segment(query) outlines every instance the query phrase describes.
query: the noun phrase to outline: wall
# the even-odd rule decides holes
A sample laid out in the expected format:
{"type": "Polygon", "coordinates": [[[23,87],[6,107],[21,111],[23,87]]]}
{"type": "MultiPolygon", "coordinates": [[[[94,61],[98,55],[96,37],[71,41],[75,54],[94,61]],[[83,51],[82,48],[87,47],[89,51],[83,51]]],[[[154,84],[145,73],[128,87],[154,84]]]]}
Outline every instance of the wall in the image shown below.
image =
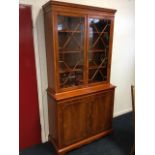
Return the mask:
{"type": "MultiPolygon", "coordinates": [[[[131,110],[131,95],[130,88],[131,84],[134,84],[134,0],[91,0],[87,1],[81,0],[61,0],[59,1],[88,5],[101,7],[108,8],[117,9],[115,21],[114,33],[113,48],[112,62],[111,77],[111,83],[117,86],[116,91],[115,99],[114,116],[118,116],[119,115],[127,112],[131,110]]],[[[40,114],[41,118],[42,134],[42,138],[43,142],[47,140],[48,134],[48,124],[47,119],[48,121],[47,110],[47,101],[46,90],[47,86],[46,59],[45,50],[44,27],[44,23],[43,18],[42,5],[46,3],[49,0],[20,0],[20,4],[27,4],[32,5],[32,13],[33,25],[34,41],[36,65],[38,84],[39,102],[40,114]]]]}

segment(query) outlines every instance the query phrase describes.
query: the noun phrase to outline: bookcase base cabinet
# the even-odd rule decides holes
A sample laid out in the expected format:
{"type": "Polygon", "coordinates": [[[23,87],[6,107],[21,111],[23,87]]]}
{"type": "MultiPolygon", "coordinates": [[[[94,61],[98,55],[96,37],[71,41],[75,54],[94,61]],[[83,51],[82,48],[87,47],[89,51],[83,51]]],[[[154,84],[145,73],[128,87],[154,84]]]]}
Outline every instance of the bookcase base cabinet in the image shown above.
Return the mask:
{"type": "Polygon", "coordinates": [[[114,93],[114,89],[115,88],[107,90],[93,93],[85,95],[78,96],[67,99],[56,101],[52,96],[48,95],[48,99],[49,127],[49,138],[50,140],[53,144],[54,145],[58,155],[60,155],[64,154],[69,151],[82,145],[92,142],[92,141],[102,137],[112,132],[112,121],[113,111],[114,93]]]}

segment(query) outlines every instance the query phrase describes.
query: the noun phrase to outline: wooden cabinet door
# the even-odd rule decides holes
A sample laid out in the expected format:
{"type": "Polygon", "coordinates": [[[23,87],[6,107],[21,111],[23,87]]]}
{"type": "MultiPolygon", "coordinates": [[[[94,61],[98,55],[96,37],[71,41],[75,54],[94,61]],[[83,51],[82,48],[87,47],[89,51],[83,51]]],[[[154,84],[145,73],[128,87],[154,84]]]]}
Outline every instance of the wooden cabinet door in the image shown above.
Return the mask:
{"type": "Polygon", "coordinates": [[[99,93],[95,95],[92,97],[91,114],[91,121],[89,127],[89,133],[92,134],[96,134],[102,132],[111,128],[112,122],[113,107],[113,103],[114,93],[113,91],[108,91],[110,92],[105,92],[99,93]]]}
{"type": "Polygon", "coordinates": [[[91,97],[83,97],[77,99],[65,101],[62,106],[61,108],[60,117],[61,119],[60,124],[61,142],[61,146],[66,146],[73,143],[81,140],[87,137],[88,135],[87,129],[88,125],[87,126],[89,119],[89,113],[91,102],[91,97]]]}
{"type": "Polygon", "coordinates": [[[83,139],[91,136],[109,129],[111,128],[112,123],[113,103],[114,92],[112,89],[112,91],[96,93],[94,94],[78,98],[61,102],[59,115],[60,121],[59,120],[60,132],[60,137],[61,137],[60,141],[60,145],[61,147],[66,146],[79,141],[83,139]]]}

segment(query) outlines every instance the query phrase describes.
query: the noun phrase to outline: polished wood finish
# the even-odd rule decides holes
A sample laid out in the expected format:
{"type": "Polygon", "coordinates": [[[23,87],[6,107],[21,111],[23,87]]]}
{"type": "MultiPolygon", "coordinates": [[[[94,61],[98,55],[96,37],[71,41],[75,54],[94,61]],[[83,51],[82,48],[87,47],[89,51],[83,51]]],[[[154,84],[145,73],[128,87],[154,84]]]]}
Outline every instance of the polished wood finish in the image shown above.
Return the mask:
{"type": "Polygon", "coordinates": [[[71,150],[91,142],[112,132],[112,123],[115,87],[110,82],[111,59],[112,55],[112,42],[113,38],[114,16],[116,10],[100,8],[89,6],[67,3],[54,1],[50,1],[43,6],[44,15],[46,50],[47,61],[48,83],[48,87],[47,91],[48,95],[48,105],[49,127],[49,139],[53,144],[56,150],[57,154],[62,155],[71,150]]]}
{"type": "Polygon", "coordinates": [[[89,144],[89,143],[93,142],[93,141],[103,137],[104,136],[108,135],[108,134],[112,133],[112,129],[108,129],[110,130],[107,130],[98,134],[94,135],[90,137],[86,138],[85,139],[70,145],[66,147],[64,147],[64,148],[59,150],[58,153],[65,153],[75,148],[77,148],[83,145],[89,144]]]}
{"type": "Polygon", "coordinates": [[[53,44],[54,40],[54,27],[53,22],[54,18],[52,13],[47,11],[46,16],[44,16],[45,33],[46,38],[45,36],[46,52],[47,67],[48,81],[48,87],[52,88],[51,89],[56,91],[57,90],[56,81],[57,77],[56,76],[56,62],[54,60],[56,59],[56,55],[55,52],[50,52],[55,50],[54,49],[55,44],[53,44]]]}
{"type": "Polygon", "coordinates": [[[110,84],[101,85],[101,83],[97,84],[99,85],[91,85],[88,87],[76,89],[68,91],[57,93],[55,93],[51,90],[53,89],[48,88],[47,91],[48,95],[55,99],[56,100],[60,100],[69,98],[83,95],[91,93],[93,93],[105,90],[109,90],[114,88],[116,87],[110,84]]]}
{"type": "Polygon", "coordinates": [[[52,0],[48,2],[43,6],[45,12],[46,12],[50,11],[52,6],[60,7],[64,7],[66,9],[65,7],[67,7],[71,9],[72,10],[76,9],[74,10],[80,9],[80,10],[82,9],[84,11],[99,11],[99,13],[105,12],[106,13],[114,16],[114,14],[116,11],[115,9],[111,9],[103,8],[96,7],[83,5],[70,3],[56,1],[52,1],[52,0]]]}

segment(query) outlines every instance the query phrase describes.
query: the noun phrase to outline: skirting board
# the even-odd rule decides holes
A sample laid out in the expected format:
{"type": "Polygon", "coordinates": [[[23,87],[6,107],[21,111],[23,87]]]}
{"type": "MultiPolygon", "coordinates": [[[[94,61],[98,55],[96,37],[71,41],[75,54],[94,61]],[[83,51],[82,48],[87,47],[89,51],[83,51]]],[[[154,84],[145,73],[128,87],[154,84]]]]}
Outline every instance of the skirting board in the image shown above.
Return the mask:
{"type": "Polygon", "coordinates": [[[116,117],[124,114],[132,111],[132,108],[128,108],[130,109],[127,109],[114,113],[114,116],[112,117],[116,117]]]}

